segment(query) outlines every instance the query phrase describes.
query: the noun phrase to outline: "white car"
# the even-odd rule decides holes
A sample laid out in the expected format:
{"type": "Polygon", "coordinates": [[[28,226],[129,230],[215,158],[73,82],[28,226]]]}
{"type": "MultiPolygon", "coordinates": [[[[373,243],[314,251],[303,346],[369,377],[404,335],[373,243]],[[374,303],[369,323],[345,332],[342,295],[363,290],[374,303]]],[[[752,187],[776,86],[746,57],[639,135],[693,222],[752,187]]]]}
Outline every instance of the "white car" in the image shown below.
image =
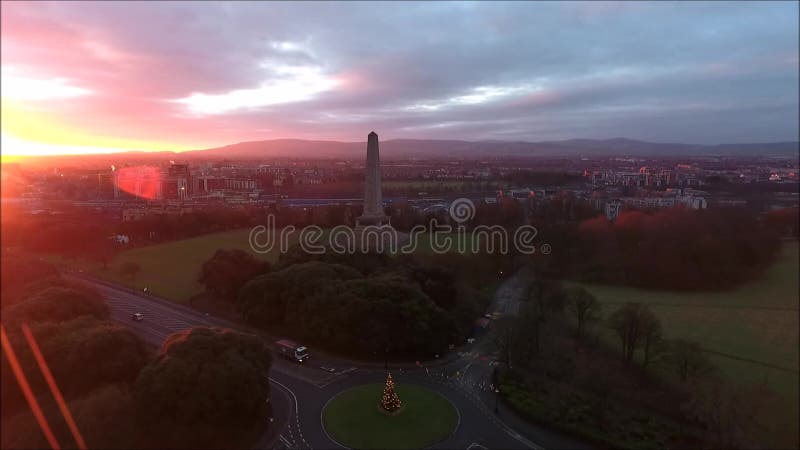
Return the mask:
{"type": "Polygon", "coordinates": [[[144,315],[141,313],[137,312],[131,315],[133,316],[131,317],[133,321],[143,321],[144,319],[144,315]]]}

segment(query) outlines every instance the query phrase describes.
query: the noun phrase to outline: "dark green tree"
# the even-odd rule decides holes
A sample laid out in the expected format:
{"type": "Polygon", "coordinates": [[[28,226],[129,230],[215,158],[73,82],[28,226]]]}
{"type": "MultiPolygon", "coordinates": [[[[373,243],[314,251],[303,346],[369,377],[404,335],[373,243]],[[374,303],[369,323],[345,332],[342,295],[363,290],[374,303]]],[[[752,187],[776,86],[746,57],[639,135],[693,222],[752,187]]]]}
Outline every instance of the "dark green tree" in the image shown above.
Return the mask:
{"type": "Polygon", "coordinates": [[[269,263],[255,258],[252,254],[240,249],[231,249],[229,250],[217,250],[211,258],[203,263],[199,274],[198,281],[205,286],[207,290],[227,300],[234,300],[240,288],[249,280],[269,270],[269,263]]]}
{"type": "Polygon", "coordinates": [[[240,290],[237,301],[239,309],[244,319],[249,323],[264,327],[285,322],[287,305],[298,306],[305,298],[314,295],[327,286],[331,285],[343,280],[361,278],[361,274],[353,268],[337,264],[330,264],[318,261],[312,261],[291,265],[281,270],[256,277],[245,284],[240,290]]]}
{"type": "Polygon", "coordinates": [[[137,415],[145,433],[152,438],[151,445],[162,447],[198,448],[229,447],[238,442],[237,437],[265,426],[271,413],[268,375],[271,362],[271,355],[264,341],[258,337],[225,329],[195,328],[173,334],[166,339],[157,358],[144,368],[135,384],[134,395],[137,415]]]}
{"type": "Polygon", "coordinates": [[[0,292],[2,292],[2,296],[0,296],[2,306],[7,306],[15,301],[23,291],[27,285],[49,278],[58,278],[58,272],[56,268],[47,262],[35,258],[9,255],[10,256],[3,255],[0,259],[0,269],[3,273],[0,277],[0,292]]]}
{"type": "Polygon", "coordinates": [[[23,323],[54,322],[60,322],[86,315],[98,318],[107,318],[110,313],[107,305],[101,295],[92,289],[84,286],[58,280],[49,280],[44,282],[31,284],[17,302],[3,309],[2,320],[4,324],[17,326],[23,323]]]}

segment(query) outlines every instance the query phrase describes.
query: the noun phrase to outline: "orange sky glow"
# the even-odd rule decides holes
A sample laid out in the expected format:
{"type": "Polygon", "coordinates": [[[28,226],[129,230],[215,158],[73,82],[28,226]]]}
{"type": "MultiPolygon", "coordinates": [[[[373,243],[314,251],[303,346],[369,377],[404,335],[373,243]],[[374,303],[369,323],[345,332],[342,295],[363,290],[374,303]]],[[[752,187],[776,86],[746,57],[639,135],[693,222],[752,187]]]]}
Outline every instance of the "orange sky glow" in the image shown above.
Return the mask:
{"type": "Polygon", "coordinates": [[[0,1],[2,52],[1,144],[3,161],[23,156],[144,151],[183,151],[216,147],[246,141],[285,138],[357,141],[369,130],[377,130],[383,139],[403,138],[525,141],[623,137],[660,142],[717,143],[795,141],[798,130],[798,2],[737,2],[736,9],[723,2],[685,2],[678,6],[665,2],[390,2],[377,5],[358,2],[54,2],[0,1]]]}

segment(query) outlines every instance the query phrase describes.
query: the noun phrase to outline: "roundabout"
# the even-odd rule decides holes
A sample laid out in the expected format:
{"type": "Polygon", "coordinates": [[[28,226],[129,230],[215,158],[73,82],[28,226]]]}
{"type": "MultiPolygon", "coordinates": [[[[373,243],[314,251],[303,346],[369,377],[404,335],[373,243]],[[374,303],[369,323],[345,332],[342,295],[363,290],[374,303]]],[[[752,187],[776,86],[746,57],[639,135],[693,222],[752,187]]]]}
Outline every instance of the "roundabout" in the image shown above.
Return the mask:
{"type": "Polygon", "coordinates": [[[456,429],[460,420],[459,413],[449,400],[437,392],[415,384],[401,384],[395,387],[397,394],[402,402],[402,408],[389,414],[380,405],[384,389],[384,383],[372,383],[356,386],[341,392],[331,399],[324,407],[322,413],[322,420],[325,431],[331,438],[342,446],[357,449],[400,449],[425,448],[448,438],[456,429]]]}

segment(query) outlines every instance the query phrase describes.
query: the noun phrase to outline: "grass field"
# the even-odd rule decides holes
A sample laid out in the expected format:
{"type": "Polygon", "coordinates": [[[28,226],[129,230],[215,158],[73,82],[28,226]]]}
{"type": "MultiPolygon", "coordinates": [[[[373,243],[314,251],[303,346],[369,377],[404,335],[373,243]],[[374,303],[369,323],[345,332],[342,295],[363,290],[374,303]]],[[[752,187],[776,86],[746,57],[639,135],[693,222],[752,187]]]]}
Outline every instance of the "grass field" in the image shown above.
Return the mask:
{"type": "Polygon", "coordinates": [[[798,283],[800,270],[797,242],[785,244],[779,259],[760,280],[741,286],[729,292],[681,292],[653,291],[620,286],[585,285],[603,304],[606,317],[624,302],[638,302],[649,304],[662,323],[664,333],[667,338],[684,338],[694,340],[708,350],[752,361],[748,362],[718,355],[712,357],[724,374],[732,381],[748,383],[765,383],[793,404],[792,416],[798,417],[798,364],[800,360],[798,345],[798,283]],[[779,370],[768,365],[788,369],[779,370]]]}
{"type": "Polygon", "coordinates": [[[137,288],[148,287],[151,293],[181,303],[187,302],[191,297],[204,291],[203,286],[197,282],[198,274],[203,263],[207,260],[219,249],[242,249],[270,262],[276,261],[278,256],[277,247],[267,254],[259,254],[252,251],[249,244],[250,228],[210,234],[193,238],[127,250],[117,255],[104,271],[98,263],[82,263],[85,269],[97,276],[137,288]],[[133,280],[119,274],[119,267],[128,260],[140,264],[141,270],[133,280]]]}
{"type": "Polygon", "coordinates": [[[330,401],[323,412],[323,421],[326,431],[338,442],[348,447],[358,449],[404,449],[423,448],[447,438],[456,427],[458,420],[457,412],[450,402],[439,394],[419,386],[397,383],[395,389],[403,404],[402,410],[396,415],[388,415],[380,411],[378,405],[383,389],[383,384],[376,383],[356,387],[343,392],[330,401]]]}
{"type": "MultiPolygon", "coordinates": [[[[270,262],[275,262],[279,256],[277,244],[271,253],[263,254],[254,253],[249,244],[249,228],[243,229],[210,234],[197,237],[123,251],[115,257],[106,270],[102,270],[101,265],[95,262],[77,261],[81,267],[99,277],[140,289],[146,287],[154,294],[181,303],[186,303],[190,298],[204,290],[197,280],[201,265],[219,249],[240,249],[250,252],[255,256],[270,262]],[[120,266],[127,261],[138,263],[141,269],[134,279],[122,276],[119,271],[120,266]]],[[[418,241],[417,251],[424,253],[432,253],[429,235],[421,235],[418,241]]],[[[298,231],[290,235],[290,245],[297,242],[298,231]]],[[[321,244],[327,243],[328,235],[324,233],[321,244]]],[[[458,251],[454,234],[453,239],[453,251],[458,251]]],[[[472,251],[467,237],[467,252],[472,251]]],[[[74,266],[75,262],[67,263],[74,266]]]]}

